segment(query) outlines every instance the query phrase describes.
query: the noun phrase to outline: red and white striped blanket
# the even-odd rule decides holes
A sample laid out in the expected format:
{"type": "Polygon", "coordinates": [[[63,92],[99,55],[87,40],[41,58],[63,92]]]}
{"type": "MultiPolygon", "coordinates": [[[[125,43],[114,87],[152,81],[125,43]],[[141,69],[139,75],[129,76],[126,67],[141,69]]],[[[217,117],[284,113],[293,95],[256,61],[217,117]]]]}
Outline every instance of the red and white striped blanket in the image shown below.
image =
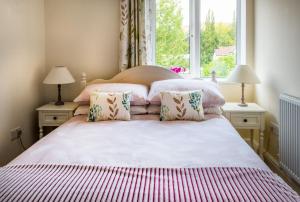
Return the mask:
{"type": "Polygon", "coordinates": [[[300,201],[299,196],[283,181],[271,172],[252,168],[145,168],[132,168],[87,166],[57,165],[21,165],[19,166],[7,166],[0,169],[0,201],[96,201],[256,201],[300,201]]]}

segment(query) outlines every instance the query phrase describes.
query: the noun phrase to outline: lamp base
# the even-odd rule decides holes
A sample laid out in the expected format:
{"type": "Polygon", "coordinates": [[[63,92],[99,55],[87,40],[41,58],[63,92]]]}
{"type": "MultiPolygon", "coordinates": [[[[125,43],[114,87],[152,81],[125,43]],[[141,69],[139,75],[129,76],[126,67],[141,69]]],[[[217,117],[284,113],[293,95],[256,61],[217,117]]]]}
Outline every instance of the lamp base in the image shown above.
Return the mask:
{"type": "Polygon", "coordinates": [[[58,84],[58,98],[56,103],[54,104],[58,106],[64,105],[64,103],[61,98],[61,84],[58,84]]]}
{"type": "Polygon", "coordinates": [[[55,101],[55,105],[59,106],[64,105],[64,102],[60,100],[59,99],[56,103],[55,101]]]}
{"type": "Polygon", "coordinates": [[[238,106],[243,107],[247,107],[249,105],[245,103],[241,103],[239,104],[238,105],[238,106]]]}

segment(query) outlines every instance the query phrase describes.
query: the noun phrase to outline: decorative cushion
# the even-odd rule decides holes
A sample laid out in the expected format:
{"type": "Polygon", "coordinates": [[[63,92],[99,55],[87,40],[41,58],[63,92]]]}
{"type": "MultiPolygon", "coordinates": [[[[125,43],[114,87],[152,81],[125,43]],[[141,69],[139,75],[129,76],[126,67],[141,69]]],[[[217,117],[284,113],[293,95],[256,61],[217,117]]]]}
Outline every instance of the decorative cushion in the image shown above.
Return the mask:
{"type": "Polygon", "coordinates": [[[144,85],[139,84],[119,83],[104,83],[100,84],[95,84],[89,85],[74,99],[74,103],[75,102],[83,104],[89,104],[91,94],[96,91],[103,92],[131,92],[131,105],[146,105],[147,103],[146,98],[147,100],[148,92],[148,87],[144,85]]]}
{"type": "Polygon", "coordinates": [[[130,92],[96,92],[98,91],[91,93],[90,100],[90,105],[88,117],[88,121],[93,122],[97,121],[114,120],[130,120],[130,92]]]}
{"type": "Polygon", "coordinates": [[[202,104],[202,99],[203,95],[202,91],[188,91],[184,92],[172,91],[164,91],[166,92],[161,92],[161,109],[160,118],[162,121],[181,120],[189,120],[200,121],[204,119],[204,114],[202,104]]]}
{"type": "Polygon", "coordinates": [[[165,91],[185,91],[202,90],[203,92],[203,108],[214,107],[219,107],[224,105],[225,101],[223,96],[219,90],[217,84],[213,82],[209,81],[198,80],[184,79],[172,79],[168,80],[156,81],[152,83],[150,91],[147,100],[151,104],[156,105],[160,105],[161,103],[160,96],[160,92],[165,91]]]}

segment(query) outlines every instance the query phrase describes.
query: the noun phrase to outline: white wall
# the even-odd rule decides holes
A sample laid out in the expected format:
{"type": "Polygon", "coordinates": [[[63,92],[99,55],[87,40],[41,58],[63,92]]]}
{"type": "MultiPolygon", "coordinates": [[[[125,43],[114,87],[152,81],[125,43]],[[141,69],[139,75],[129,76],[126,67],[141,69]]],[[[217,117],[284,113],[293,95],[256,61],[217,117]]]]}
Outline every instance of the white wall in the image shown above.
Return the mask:
{"type": "MultiPolygon", "coordinates": [[[[73,100],[80,91],[80,80],[82,72],[86,72],[89,80],[97,78],[102,78],[106,79],[111,77],[118,73],[119,41],[119,0],[45,0],[46,43],[46,59],[47,73],[53,65],[64,65],[68,66],[71,72],[76,79],[77,83],[64,86],[62,90],[63,99],[68,100],[73,100]]],[[[55,86],[44,86],[44,100],[47,101],[55,100],[57,91],[55,86]]]]}
{"type": "Polygon", "coordinates": [[[299,58],[300,42],[299,38],[300,34],[300,0],[256,0],[255,7],[255,19],[256,23],[255,30],[255,64],[257,73],[263,84],[257,85],[256,94],[256,101],[269,111],[270,119],[273,120],[278,121],[279,117],[279,97],[280,93],[287,93],[294,96],[300,97],[300,67],[299,58]]]}
{"type": "Polygon", "coordinates": [[[18,142],[10,142],[10,129],[21,126],[24,132],[23,136],[24,144],[28,145],[32,144],[37,137],[36,129],[37,125],[37,116],[35,109],[41,102],[41,81],[44,74],[45,60],[44,32],[45,28],[44,23],[44,0],[0,0],[0,73],[1,77],[0,82],[0,93],[1,97],[0,112],[0,165],[3,165],[19,154],[22,150],[18,142]]]}

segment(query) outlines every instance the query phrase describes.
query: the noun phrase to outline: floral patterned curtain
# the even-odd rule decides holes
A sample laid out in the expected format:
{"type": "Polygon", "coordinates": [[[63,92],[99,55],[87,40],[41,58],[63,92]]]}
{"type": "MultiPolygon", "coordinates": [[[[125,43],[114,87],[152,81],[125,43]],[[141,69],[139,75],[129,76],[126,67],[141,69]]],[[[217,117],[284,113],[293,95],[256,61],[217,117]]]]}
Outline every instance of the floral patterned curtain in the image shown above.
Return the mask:
{"type": "Polygon", "coordinates": [[[141,65],[145,65],[150,63],[151,59],[150,25],[148,4],[149,0],[120,0],[121,23],[120,26],[120,58],[119,62],[121,71],[125,70],[129,68],[141,65]]]}

